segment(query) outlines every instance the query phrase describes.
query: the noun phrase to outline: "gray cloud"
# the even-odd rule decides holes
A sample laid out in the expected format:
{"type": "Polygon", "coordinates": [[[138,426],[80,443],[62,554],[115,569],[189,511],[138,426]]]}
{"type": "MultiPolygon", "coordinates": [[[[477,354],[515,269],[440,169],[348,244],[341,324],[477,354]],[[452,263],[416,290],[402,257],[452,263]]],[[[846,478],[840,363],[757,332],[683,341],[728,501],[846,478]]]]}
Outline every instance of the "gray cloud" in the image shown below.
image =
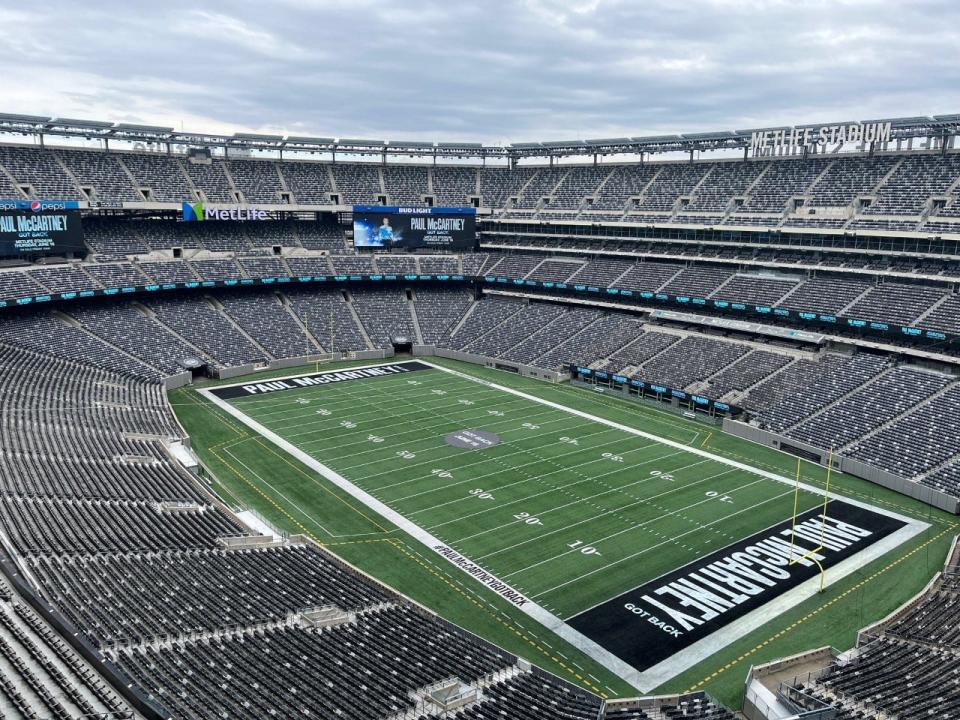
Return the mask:
{"type": "Polygon", "coordinates": [[[878,0],[685,0],[490,0],[472,3],[447,0],[296,0],[213,2],[106,0],[88,4],[53,0],[31,7],[0,0],[0,60],[7,73],[3,111],[171,125],[179,128],[414,139],[508,141],[649,134],[960,111],[960,6],[952,0],[885,2],[878,0]]]}

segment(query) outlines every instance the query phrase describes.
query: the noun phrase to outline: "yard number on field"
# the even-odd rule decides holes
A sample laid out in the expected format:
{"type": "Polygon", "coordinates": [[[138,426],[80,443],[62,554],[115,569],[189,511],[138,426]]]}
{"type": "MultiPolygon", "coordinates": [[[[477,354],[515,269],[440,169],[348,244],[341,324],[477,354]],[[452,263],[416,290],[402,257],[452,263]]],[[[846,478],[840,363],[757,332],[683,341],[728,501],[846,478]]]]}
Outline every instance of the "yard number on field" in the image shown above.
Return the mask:
{"type": "Polygon", "coordinates": [[[580,554],[589,555],[603,556],[594,546],[584,545],[583,540],[578,540],[567,545],[573,550],[579,550],[580,554]]]}

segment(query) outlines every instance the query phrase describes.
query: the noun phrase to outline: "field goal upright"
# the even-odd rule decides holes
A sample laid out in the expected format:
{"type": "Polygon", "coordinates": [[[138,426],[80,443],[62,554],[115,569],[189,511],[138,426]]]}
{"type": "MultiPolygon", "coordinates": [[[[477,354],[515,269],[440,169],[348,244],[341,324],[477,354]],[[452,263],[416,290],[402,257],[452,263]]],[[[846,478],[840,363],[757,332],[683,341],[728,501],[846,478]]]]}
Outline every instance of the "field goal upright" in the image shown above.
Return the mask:
{"type": "Polygon", "coordinates": [[[831,446],[828,456],[826,481],[824,490],[820,524],[820,540],[816,547],[799,555],[795,542],[801,479],[802,458],[797,457],[796,481],[793,508],[791,520],[791,534],[790,538],[791,552],[789,567],[807,561],[815,562],[820,571],[820,579],[818,592],[823,593],[825,586],[825,570],[820,560],[819,552],[824,549],[824,537],[828,508],[833,462],[833,449],[831,446]]]}

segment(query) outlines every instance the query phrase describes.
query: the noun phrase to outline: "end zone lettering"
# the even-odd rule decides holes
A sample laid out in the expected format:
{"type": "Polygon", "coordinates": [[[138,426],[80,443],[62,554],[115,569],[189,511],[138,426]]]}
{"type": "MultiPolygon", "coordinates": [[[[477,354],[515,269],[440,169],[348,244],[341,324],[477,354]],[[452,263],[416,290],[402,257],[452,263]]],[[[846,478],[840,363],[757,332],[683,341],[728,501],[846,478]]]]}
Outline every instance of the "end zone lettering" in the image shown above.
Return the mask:
{"type": "Polygon", "coordinates": [[[428,365],[415,361],[402,363],[354,369],[348,369],[273,380],[267,380],[263,382],[214,388],[210,391],[222,399],[232,399],[272,393],[289,390],[294,390],[348,381],[392,375],[430,369],[428,365]]]}
{"type": "Polygon", "coordinates": [[[906,525],[902,520],[834,499],[824,515],[820,507],[798,515],[796,526],[788,520],[718,551],[590,609],[568,620],[568,624],[639,670],[646,670],[777,598],[805,581],[819,576],[821,565],[827,569],[860,552],[906,525]]]}

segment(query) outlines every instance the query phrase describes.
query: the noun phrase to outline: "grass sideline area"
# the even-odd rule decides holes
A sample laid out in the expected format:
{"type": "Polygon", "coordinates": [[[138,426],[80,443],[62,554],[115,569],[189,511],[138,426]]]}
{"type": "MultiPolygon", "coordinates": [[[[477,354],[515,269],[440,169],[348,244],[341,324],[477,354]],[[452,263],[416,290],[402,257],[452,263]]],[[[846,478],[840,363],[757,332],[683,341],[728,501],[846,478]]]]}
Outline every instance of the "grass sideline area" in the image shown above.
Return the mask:
{"type": "MultiPolygon", "coordinates": [[[[171,392],[171,402],[202,460],[219,479],[214,489],[231,505],[256,508],[276,524],[292,532],[305,532],[349,561],[449,619],[570,680],[608,697],[636,695],[628,686],[495,595],[421,551],[422,546],[327,481],[199,396],[191,387],[171,392]]],[[[732,707],[740,706],[744,676],[750,665],[823,644],[850,647],[858,628],[884,615],[920,590],[942,563],[956,527],[955,518],[855,478],[834,474],[833,491],[930,522],[931,529],[734,643],[660,688],[661,693],[703,688],[732,707]]],[[[381,442],[337,449],[339,442],[316,440],[318,456],[338,470],[337,461],[361,470],[370,483],[389,475],[396,488],[413,485],[415,491],[376,487],[388,504],[409,495],[405,512],[418,512],[459,532],[445,537],[474,559],[520,542],[523,552],[502,552],[494,573],[522,572],[524,590],[535,597],[545,591],[544,600],[563,617],[638,583],[636,565],[626,575],[615,572],[572,585],[578,592],[551,590],[557,583],[591,572],[596,556],[560,550],[531,542],[527,534],[532,529],[550,533],[583,520],[582,507],[559,508],[550,526],[513,523],[505,540],[498,524],[476,528],[483,534],[465,540],[463,520],[416,498],[432,498],[435,482],[405,477],[401,458],[385,456],[386,431],[381,442]],[[358,452],[370,454],[369,465],[361,462],[358,452]],[[529,560],[528,552],[547,554],[529,560]]],[[[564,385],[552,385],[481,367],[431,357],[434,362],[681,443],[790,477],[796,469],[796,458],[723,434],[715,426],[694,422],[655,408],[564,385]]],[[[542,473],[546,464],[595,468],[581,482],[598,483],[653,461],[661,475],[643,480],[670,492],[668,476],[683,465],[663,465],[685,455],[663,458],[645,443],[624,444],[623,437],[609,437],[611,448],[600,447],[605,435],[585,437],[593,429],[561,413],[519,403],[517,411],[543,413],[523,426],[511,421],[501,453],[517,452],[542,473]],[[555,448],[546,456],[531,437],[549,423],[569,437],[582,437],[583,446],[555,448]]],[[[407,400],[381,406],[384,428],[393,422],[402,430],[428,420],[455,399],[474,403],[460,407],[465,428],[478,412],[504,412],[503,398],[482,396],[484,387],[446,375],[440,386],[409,385],[402,379],[407,400]],[[401,407],[419,403],[416,413],[403,418],[401,407]]],[[[731,541],[707,531],[702,548],[681,542],[642,570],[652,577],[731,541]]],[[[283,408],[261,409],[261,416],[294,434],[298,425],[319,419],[317,404],[303,403],[300,413],[290,397],[283,408]]],[[[772,480],[741,491],[743,508],[786,490],[772,480]]],[[[738,531],[724,534],[740,537],[783,517],[784,509],[771,502],[770,517],[752,517],[738,531]]],[[[314,388],[330,400],[338,393],[346,407],[360,402],[357,386],[314,388]]],[[[484,501],[461,492],[443,489],[450,508],[484,501]]],[[[709,523],[718,509],[704,503],[705,514],[676,522],[677,533],[697,522],[709,523]]],[[[822,487],[826,470],[805,462],[802,481],[822,487]]],[[[596,509],[597,531],[613,527],[616,507],[596,509]]],[[[556,503],[519,511],[546,522],[556,503]]],[[[257,381],[316,369],[312,366],[250,376],[257,381]]],[[[733,496],[744,479],[739,473],[728,473],[724,494],[733,496]]],[[[611,561],[636,551],[630,543],[610,544],[611,561]]],[[[345,363],[321,365],[323,371],[367,363],[345,363]]],[[[417,454],[417,446],[389,450],[417,454]]],[[[456,476],[457,468],[433,468],[456,476]]]]}

